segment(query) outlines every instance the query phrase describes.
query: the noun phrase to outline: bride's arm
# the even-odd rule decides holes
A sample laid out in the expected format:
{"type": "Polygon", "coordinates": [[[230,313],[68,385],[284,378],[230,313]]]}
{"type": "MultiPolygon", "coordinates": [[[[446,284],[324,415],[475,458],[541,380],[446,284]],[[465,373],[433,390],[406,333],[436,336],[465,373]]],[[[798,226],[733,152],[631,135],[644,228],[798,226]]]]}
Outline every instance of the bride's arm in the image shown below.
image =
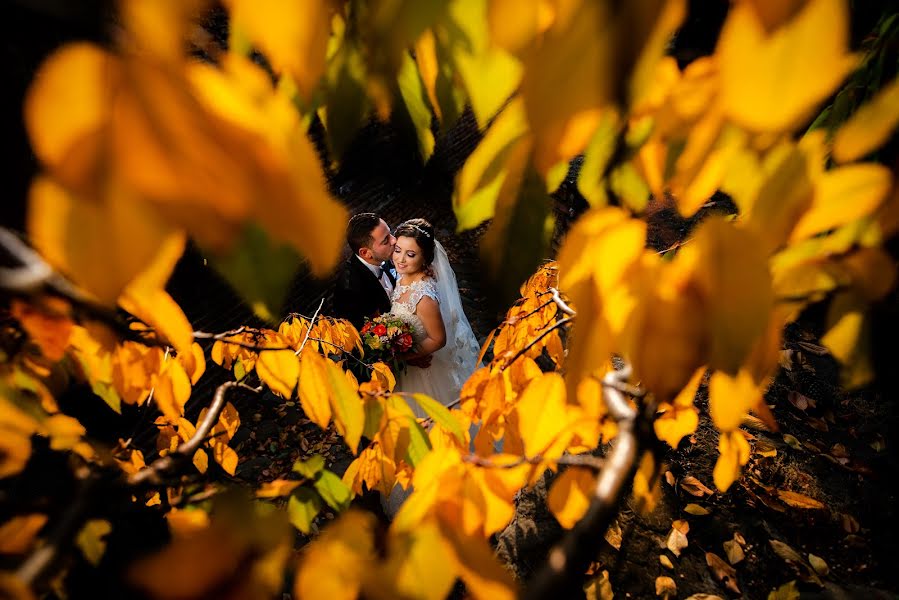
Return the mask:
{"type": "Polygon", "coordinates": [[[439,308],[438,302],[431,297],[425,296],[418,303],[416,312],[424,327],[426,336],[419,344],[414,354],[403,357],[407,360],[418,358],[422,356],[429,355],[443,347],[446,342],[446,334],[444,325],[439,308]]]}

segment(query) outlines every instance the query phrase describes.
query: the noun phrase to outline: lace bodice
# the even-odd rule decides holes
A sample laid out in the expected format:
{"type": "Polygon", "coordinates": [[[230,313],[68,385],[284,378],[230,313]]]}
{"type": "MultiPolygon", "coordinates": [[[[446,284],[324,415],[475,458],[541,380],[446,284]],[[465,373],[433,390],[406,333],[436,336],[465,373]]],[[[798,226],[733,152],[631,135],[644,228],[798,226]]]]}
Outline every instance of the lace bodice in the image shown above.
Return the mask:
{"type": "Polygon", "coordinates": [[[427,296],[439,302],[436,281],[432,278],[427,277],[407,285],[396,285],[391,297],[392,303],[391,312],[408,322],[412,326],[414,342],[418,343],[426,337],[424,325],[416,313],[417,305],[422,298],[427,296]]]}

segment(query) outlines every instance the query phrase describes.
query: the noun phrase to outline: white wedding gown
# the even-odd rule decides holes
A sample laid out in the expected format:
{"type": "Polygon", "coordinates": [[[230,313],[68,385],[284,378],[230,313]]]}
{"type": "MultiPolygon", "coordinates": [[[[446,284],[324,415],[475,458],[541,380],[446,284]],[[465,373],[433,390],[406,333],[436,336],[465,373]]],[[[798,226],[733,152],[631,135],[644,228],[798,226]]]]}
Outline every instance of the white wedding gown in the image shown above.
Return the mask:
{"type": "MultiPolygon", "coordinates": [[[[448,298],[441,295],[440,284],[441,270],[435,267],[435,277],[426,277],[409,285],[397,285],[393,291],[391,312],[410,324],[413,331],[413,338],[416,344],[426,337],[425,328],[417,314],[417,306],[422,298],[429,297],[438,302],[446,331],[447,345],[433,353],[430,367],[424,368],[408,365],[405,372],[398,373],[396,391],[408,393],[422,393],[447,406],[458,399],[462,386],[475,369],[479,352],[479,346],[458,299],[458,290],[451,270],[452,282],[448,293],[456,296],[455,306],[452,297],[448,298]]],[[[418,418],[427,416],[411,398],[410,405],[418,418]]]]}
{"type": "MultiPolygon", "coordinates": [[[[433,353],[430,366],[426,368],[407,366],[406,371],[397,374],[397,384],[394,391],[408,393],[423,393],[445,405],[449,405],[458,399],[462,386],[477,366],[480,347],[462,307],[456,279],[442,245],[435,240],[435,260],[432,266],[434,275],[408,285],[397,284],[391,296],[392,303],[391,312],[402,318],[411,325],[416,345],[425,338],[426,332],[423,324],[417,313],[417,306],[422,298],[429,297],[437,301],[446,332],[446,343],[444,347],[433,353]]],[[[403,490],[398,483],[387,497],[382,497],[382,507],[392,519],[413,489],[403,490]]],[[[406,399],[417,417],[428,416],[412,398],[406,399]]]]}

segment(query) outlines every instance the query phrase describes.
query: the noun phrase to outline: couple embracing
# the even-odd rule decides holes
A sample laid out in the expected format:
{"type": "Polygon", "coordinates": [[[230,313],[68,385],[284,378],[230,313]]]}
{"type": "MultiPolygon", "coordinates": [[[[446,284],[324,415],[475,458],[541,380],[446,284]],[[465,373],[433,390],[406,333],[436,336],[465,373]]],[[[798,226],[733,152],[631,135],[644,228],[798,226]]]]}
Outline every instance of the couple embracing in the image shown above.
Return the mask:
{"type": "MultiPolygon", "coordinates": [[[[352,252],[338,280],[334,295],[334,308],[337,316],[348,319],[358,330],[363,326],[365,318],[391,312],[411,325],[414,344],[411,353],[403,358],[409,366],[404,373],[398,373],[396,391],[425,394],[446,405],[456,401],[463,384],[476,367],[480,347],[463,311],[456,279],[443,246],[435,238],[433,225],[423,219],[412,219],[404,222],[392,232],[384,220],[374,213],[364,213],[353,216],[347,225],[347,242],[352,252]]],[[[417,416],[426,416],[416,404],[410,403],[417,416]]]]}

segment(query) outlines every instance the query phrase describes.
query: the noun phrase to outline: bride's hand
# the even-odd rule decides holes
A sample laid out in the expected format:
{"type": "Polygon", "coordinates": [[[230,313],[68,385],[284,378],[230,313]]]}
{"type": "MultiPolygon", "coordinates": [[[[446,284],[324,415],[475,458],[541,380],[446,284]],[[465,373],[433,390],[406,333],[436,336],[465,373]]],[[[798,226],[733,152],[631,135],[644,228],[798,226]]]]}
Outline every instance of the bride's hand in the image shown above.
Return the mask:
{"type": "Polygon", "coordinates": [[[419,355],[413,354],[406,358],[402,359],[408,364],[416,367],[423,368],[427,368],[431,365],[432,355],[430,354],[419,355]]]}

